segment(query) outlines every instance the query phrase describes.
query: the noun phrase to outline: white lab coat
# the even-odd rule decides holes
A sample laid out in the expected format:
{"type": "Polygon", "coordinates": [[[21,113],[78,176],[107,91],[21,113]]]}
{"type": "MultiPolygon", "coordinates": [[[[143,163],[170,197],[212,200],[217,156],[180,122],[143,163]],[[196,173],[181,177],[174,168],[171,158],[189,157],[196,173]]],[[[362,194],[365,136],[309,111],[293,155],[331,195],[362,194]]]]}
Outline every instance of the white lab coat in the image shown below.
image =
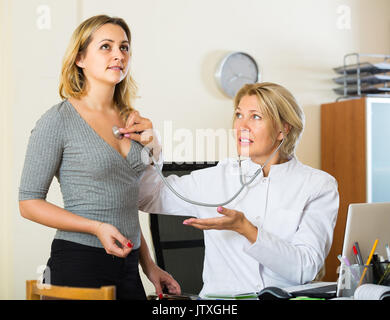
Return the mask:
{"type": "MultiPolygon", "coordinates": [[[[204,284],[200,296],[210,293],[227,292],[254,292],[268,286],[287,287],[305,283],[314,279],[316,275],[323,265],[332,243],[333,233],[339,205],[339,199],[336,180],[327,173],[302,164],[294,157],[286,163],[271,166],[268,177],[263,177],[261,173],[227,208],[241,211],[258,229],[257,241],[252,244],[243,236],[233,231],[221,230],[204,230],[205,254],[203,277],[204,284]]],[[[180,177],[172,175],[167,178],[170,183],[182,196],[198,201],[212,203],[219,203],[231,198],[241,186],[239,176],[238,163],[236,159],[227,159],[222,161],[215,167],[195,171],[188,175],[180,177]]],[[[191,205],[176,197],[163,183],[154,168],[150,166],[145,172],[141,180],[139,198],[139,208],[144,212],[191,216],[207,218],[220,216],[216,209],[191,205]]],[[[249,159],[242,162],[242,171],[246,181],[260,167],[249,159]]]]}

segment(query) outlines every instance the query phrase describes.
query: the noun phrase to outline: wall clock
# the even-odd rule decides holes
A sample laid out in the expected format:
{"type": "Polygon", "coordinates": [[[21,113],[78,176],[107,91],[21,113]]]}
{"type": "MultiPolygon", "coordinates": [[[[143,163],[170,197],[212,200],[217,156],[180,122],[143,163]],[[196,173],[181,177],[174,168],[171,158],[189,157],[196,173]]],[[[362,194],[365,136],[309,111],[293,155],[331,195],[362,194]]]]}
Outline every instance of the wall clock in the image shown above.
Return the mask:
{"type": "Polygon", "coordinates": [[[260,79],[260,73],[258,65],[254,58],[247,54],[243,52],[232,52],[227,55],[222,59],[217,68],[215,75],[216,80],[218,84],[220,90],[226,95],[231,98],[233,98],[237,92],[244,84],[251,83],[257,83],[260,79]]]}

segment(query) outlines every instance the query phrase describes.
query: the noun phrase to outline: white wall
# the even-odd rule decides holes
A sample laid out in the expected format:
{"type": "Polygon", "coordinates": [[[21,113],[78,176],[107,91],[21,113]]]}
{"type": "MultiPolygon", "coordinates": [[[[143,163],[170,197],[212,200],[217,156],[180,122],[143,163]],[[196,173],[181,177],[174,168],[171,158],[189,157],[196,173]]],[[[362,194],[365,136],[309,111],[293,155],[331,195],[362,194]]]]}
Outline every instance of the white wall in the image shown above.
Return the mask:
{"type": "MultiPolygon", "coordinates": [[[[10,110],[12,110],[14,122],[12,127],[14,151],[13,180],[12,178],[13,191],[12,195],[14,204],[11,246],[14,254],[13,263],[13,283],[14,293],[10,298],[25,299],[25,280],[38,278],[37,271],[41,265],[45,265],[49,256],[51,242],[55,231],[22,218],[19,213],[17,204],[19,183],[24,161],[24,157],[30,132],[41,115],[51,106],[59,101],[58,90],[58,83],[61,61],[71,34],[78,24],[77,17],[77,1],[35,0],[12,0],[12,36],[13,42],[12,51],[13,67],[11,72],[14,76],[14,100],[10,110]],[[51,25],[44,19],[45,9],[44,4],[50,9],[51,25]]],[[[63,203],[56,178],[49,192],[47,200],[59,205],[63,203]]]]}
{"type": "Polygon", "coordinates": [[[11,51],[8,49],[12,42],[11,35],[11,21],[9,13],[11,5],[10,1],[0,0],[0,38],[3,45],[0,46],[0,149],[0,246],[0,298],[13,297],[13,281],[10,280],[13,274],[13,265],[12,263],[14,255],[13,249],[11,245],[12,229],[12,218],[15,212],[15,202],[12,196],[15,189],[13,182],[13,138],[12,129],[13,131],[12,118],[13,114],[11,105],[13,93],[12,91],[13,79],[11,59],[11,51]]]}
{"type": "MultiPolygon", "coordinates": [[[[0,0],[12,4],[12,30],[8,35],[13,41],[7,56],[13,61],[13,68],[6,71],[14,78],[8,86],[15,88],[8,100],[13,102],[1,107],[8,111],[7,117],[15,119],[13,123],[1,130],[14,143],[1,145],[10,157],[2,163],[2,171],[10,174],[5,185],[12,190],[8,213],[9,217],[0,227],[0,232],[11,229],[13,236],[8,242],[9,253],[1,252],[0,259],[12,260],[12,267],[4,268],[13,293],[1,287],[0,298],[24,299],[24,280],[37,278],[36,270],[38,266],[46,263],[54,231],[21,218],[17,206],[17,191],[28,137],[36,121],[44,111],[59,101],[58,90],[58,81],[62,58],[71,33],[80,21],[92,15],[103,13],[121,16],[128,22],[133,34],[133,54],[132,69],[140,90],[137,105],[142,114],[152,119],[156,128],[162,133],[165,119],[173,121],[173,129],[186,128],[194,131],[198,128],[230,128],[233,102],[218,91],[213,76],[218,61],[227,52],[239,50],[250,54],[259,62],[263,75],[262,80],[280,83],[291,90],[303,107],[306,117],[306,128],[297,152],[300,161],[320,169],[320,104],[332,101],[337,97],[332,93],[332,68],[340,65],[344,54],[352,52],[390,53],[390,0],[290,0],[240,0],[163,0],[128,1],[120,0],[42,0],[0,0]],[[51,10],[51,29],[39,31],[36,23],[42,13],[36,13],[36,7],[47,4],[51,10]],[[349,28],[342,29],[342,4],[351,9],[351,23],[349,28]],[[11,156],[14,165],[9,169],[11,156]]],[[[62,201],[58,186],[54,181],[47,200],[61,205],[62,201]]],[[[145,233],[148,228],[146,214],[141,213],[141,223],[145,233]]],[[[154,289],[144,280],[148,293],[154,289]]],[[[2,76],[0,85],[5,86],[7,80],[2,76]]],[[[168,151],[166,158],[171,161],[173,155],[168,151]]]]}

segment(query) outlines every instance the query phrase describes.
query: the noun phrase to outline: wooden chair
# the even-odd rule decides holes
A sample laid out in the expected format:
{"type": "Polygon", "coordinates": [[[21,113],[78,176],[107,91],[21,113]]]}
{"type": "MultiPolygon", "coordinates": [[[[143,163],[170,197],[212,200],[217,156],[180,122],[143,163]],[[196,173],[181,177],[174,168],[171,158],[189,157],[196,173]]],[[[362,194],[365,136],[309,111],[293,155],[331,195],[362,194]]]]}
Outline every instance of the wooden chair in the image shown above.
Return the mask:
{"type": "Polygon", "coordinates": [[[58,286],[52,285],[48,288],[39,288],[36,280],[26,280],[26,296],[27,300],[41,300],[46,297],[52,299],[83,300],[116,300],[116,295],[115,286],[104,286],[100,288],[82,288],[74,287],[58,286]]]}

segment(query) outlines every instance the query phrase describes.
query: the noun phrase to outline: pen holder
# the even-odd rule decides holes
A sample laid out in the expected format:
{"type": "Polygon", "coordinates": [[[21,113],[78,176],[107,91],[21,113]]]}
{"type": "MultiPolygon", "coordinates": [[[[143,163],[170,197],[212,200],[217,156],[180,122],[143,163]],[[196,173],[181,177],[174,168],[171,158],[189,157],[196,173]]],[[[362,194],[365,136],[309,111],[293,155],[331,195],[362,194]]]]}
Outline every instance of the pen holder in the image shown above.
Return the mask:
{"type": "Polygon", "coordinates": [[[381,285],[390,286],[390,262],[382,262],[374,264],[373,272],[374,278],[374,283],[377,284],[381,285]]]}
{"type": "Polygon", "coordinates": [[[345,297],[349,297],[353,296],[355,291],[359,285],[360,281],[362,277],[363,273],[365,273],[363,278],[361,284],[372,283],[374,282],[373,271],[373,265],[368,265],[366,266],[355,264],[349,267],[343,266],[340,277],[338,285],[340,289],[340,296],[345,297]]]}

